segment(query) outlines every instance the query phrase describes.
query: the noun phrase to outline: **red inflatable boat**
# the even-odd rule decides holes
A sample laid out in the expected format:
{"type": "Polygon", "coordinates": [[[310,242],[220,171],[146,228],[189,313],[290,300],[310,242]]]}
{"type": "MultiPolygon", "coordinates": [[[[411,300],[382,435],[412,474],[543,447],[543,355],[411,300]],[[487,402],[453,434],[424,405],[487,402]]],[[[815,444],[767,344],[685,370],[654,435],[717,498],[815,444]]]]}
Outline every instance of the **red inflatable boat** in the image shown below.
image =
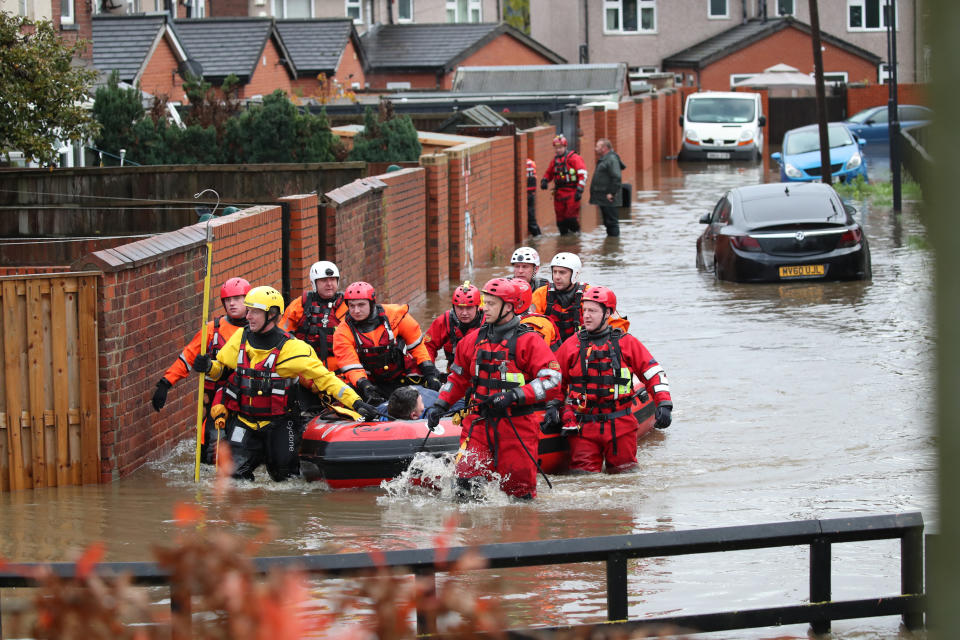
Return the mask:
{"type": "MultiPolygon", "coordinates": [[[[373,422],[347,422],[318,416],[307,425],[302,441],[300,455],[301,474],[308,481],[324,480],[333,489],[377,486],[384,480],[397,477],[407,469],[415,456],[422,452],[437,456],[458,452],[461,429],[449,419],[442,420],[434,433],[430,435],[424,420],[373,422]]],[[[567,438],[558,433],[542,435],[538,448],[537,457],[544,472],[548,474],[561,473],[567,470],[569,463],[569,447],[567,438]]],[[[640,425],[639,436],[643,436],[654,427],[654,404],[638,400],[635,414],[640,425]]]]}

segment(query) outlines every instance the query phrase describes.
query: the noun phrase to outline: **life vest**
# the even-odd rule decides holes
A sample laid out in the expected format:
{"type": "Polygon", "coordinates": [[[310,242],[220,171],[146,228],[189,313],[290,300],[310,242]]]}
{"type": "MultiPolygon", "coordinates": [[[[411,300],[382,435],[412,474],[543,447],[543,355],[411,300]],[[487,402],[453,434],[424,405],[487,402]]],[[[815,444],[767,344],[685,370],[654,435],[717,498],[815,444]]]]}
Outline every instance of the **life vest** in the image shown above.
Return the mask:
{"type": "Polygon", "coordinates": [[[578,185],[580,179],[576,168],[572,167],[568,163],[574,152],[568,151],[561,158],[554,157],[554,181],[556,188],[561,189],[566,188],[571,189],[575,189],[578,185]]]}
{"type": "MultiPolygon", "coordinates": [[[[213,332],[207,343],[206,352],[210,357],[211,361],[216,359],[218,353],[227,340],[220,332],[220,322],[223,317],[216,317],[213,322],[213,332]]],[[[213,394],[221,387],[225,385],[225,381],[212,380],[207,376],[204,380],[204,386],[205,396],[209,402],[212,402],[213,394]]]]}
{"type": "Polygon", "coordinates": [[[633,407],[635,393],[632,382],[633,374],[622,362],[622,354],[619,343],[620,338],[623,334],[618,330],[612,329],[606,342],[599,345],[590,340],[587,330],[582,330],[577,334],[580,343],[577,362],[571,367],[568,385],[568,400],[581,422],[586,421],[612,421],[616,418],[630,413],[633,407]]]}
{"type": "Polygon", "coordinates": [[[302,301],[303,314],[299,324],[294,331],[294,336],[310,344],[315,350],[321,361],[326,364],[327,360],[333,353],[333,335],[339,320],[336,316],[336,312],[342,302],[342,294],[338,294],[330,301],[322,300],[316,292],[306,290],[302,295],[302,301]]]}
{"type": "MultiPolygon", "coordinates": [[[[523,372],[516,365],[516,349],[518,337],[534,329],[524,324],[518,324],[515,330],[498,342],[489,341],[489,325],[483,325],[479,330],[477,337],[472,385],[470,391],[479,403],[500,392],[523,386],[526,382],[523,372]]],[[[509,409],[510,415],[517,416],[526,415],[545,409],[542,403],[513,405],[509,409]]]]}
{"type": "Polygon", "coordinates": [[[527,191],[535,191],[537,186],[536,175],[536,165],[534,161],[528,158],[526,161],[526,171],[527,191]]]}
{"type": "Polygon", "coordinates": [[[460,340],[471,330],[481,325],[484,317],[480,311],[471,323],[461,323],[453,310],[447,310],[448,344],[444,349],[448,362],[452,364],[455,353],[456,347],[460,340]]]}
{"type": "Polygon", "coordinates": [[[581,302],[586,285],[582,283],[577,283],[570,306],[565,307],[561,305],[558,293],[553,284],[549,285],[546,294],[546,305],[545,314],[553,318],[560,332],[559,340],[562,342],[579,331],[581,320],[581,302]]]}
{"type": "Polygon", "coordinates": [[[530,326],[535,331],[542,336],[553,352],[557,351],[561,343],[559,337],[554,329],[554,324],[552,320],[544,315],[531,311],[519,316],[522,324],[530,326]]]}
{"type": "Polygon", "coordinates": [[[345,319],[354,336],[355,348],[359,360],[364,369],[374,378],[384,380],[391,380],[403,374],[406,370],[414,368],[414,359],[406,353],[405,347],[397,340],[390,322],[382,305],[377,305],[376,309],[378,325],[382,323],[384,330],[380,335],[378,342],[374,342],[370,335],[373,331],[366,333],[360,333],[354,320],[348,315],[345,319]]]}
{"type": "Polygon", "coordinates": [[[282,378],[276,372],[276,362],[285,343],[290,337],[288,333],[270,352],[265,358],[255,365],[249,366],[246,352],[247,330],[244,328],[238,351],[237,366],[230,376],[224,392],[225,405],[227,409],[249,419],[262,420],[284,415],[288,409],[288,398],[293,386],[297,383],[298,378],[282,378]]]}

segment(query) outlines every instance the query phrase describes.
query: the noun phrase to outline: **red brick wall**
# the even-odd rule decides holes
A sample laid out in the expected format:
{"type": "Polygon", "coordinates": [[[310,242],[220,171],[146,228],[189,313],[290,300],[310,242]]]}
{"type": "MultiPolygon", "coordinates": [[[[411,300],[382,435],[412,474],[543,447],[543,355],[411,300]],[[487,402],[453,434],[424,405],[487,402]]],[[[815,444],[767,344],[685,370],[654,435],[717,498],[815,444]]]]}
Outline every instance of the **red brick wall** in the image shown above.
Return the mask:
{"type": "Polygon", "coordinates": [[[5,276],[41,274],[67,272],[71,271],[69,264],[63,266],[18,266],[6,267],[0,266],[0,277],[5,276]]]}
{"type": "Polygon", "coordinates": [[[250,15],[248,0],[207,0],[207,13],[209,17],[246,17],[250,15]]]}
{"type": "Polygon", "coordinates": [[[359,89],[363,89],[366,81],[365,73],[355,46],[349,38],[341,56],[340,62],[336,72],[335,77],[344,87],[345,89],[350,90],[353,82],[359,82],[359,89]]]}
{"type": "Polygon", "coordinates": [[[428,291],[438,291],[446,287],[450,279],[450,266],[447,258],[449,249],[449,165],[447,156],[442,154],[421,155],[420,164],[425,169],[426,245],[426,286],[428,291]]]}
{"type": "Polygon", "coordinates": [[[554,155],[553,153],[552,140],[555,134],[555,128],[551,126],[541,126],[527,130],[527,156],[533,159],[537,167],[537,178],[538,184],[536,200],[536,215],[539,226],[544,233],[556,232],[556,222],[552,199],[549,191],[539,190],[539,183],[554,155]]]}
{"type": "MultiPolygon", "coordinates": [[[[509,35],[502,34],[462,61],[458,66],[490,66],[513,65],[541,65],[552,64],[552,61],[509,35]]],[[[444,76],[442,89],[449,90],[452,86],[452,81],[455,72],[450,72],[444,76]]]]}
{"type": "MultiPolygon", "coordinates": [[[[588,173],[588,178],[586,188],[589,192],[589,182],[592,177],[596,165],[595,144],[597,139],[605,136],[597,131],[598,125],[602,126],[606,121],[605,111],[596,110],[592,107],[578,109],[579,125],[579,130],[578,150],[585,163],[588,173]]],[[[581,230],[589,231],[596,227],[599,221],[599,211],[596,205],[588,205],[588,198],[583,198],[581,206],[581,230]]]]}
{"type": "Polygon", "coordinates": [[[527,233],[526,163],[527,153],[527,134],[523,132],[517,132],[514,137],[514,169],[516,173],[513,196],[516,213],[514,221],[514,244],[522,244],[527,233]]]}
{"type": "MultiPolygon", "coordinates": [[[[860,87],[848,87],[847,96],[847,115],[850,116],[866,108],[888,104],[888,85],[874,84],[860,87]]],[[[928,105],[928,87],[923,84],[911,84],[898,84],[898,104],[907,104],[928,105]]]]}
{"type": "Polygon", "coordinates": [[[616,129],[618,133],[616,140],[612,139],[615,149],[627,168],[622,171],[621,181],[636,186],[636,177],[637,165],[634,158],[637,145],[636,117],[637,105],[633,99],[629,99],[620,102],[616,115],[616,129]]]}
{"type": "Polygon", "coordinates": [[[641,173],[651,170],[653,165],[652,128],[652,105],[653,98],[649,96],[639,97],[637,102],[635,127],[636,135],[636,161],[637,171],[641,173]]]}
{"type": "Polygon", "coordinates": [[[172,101],[185,101],[185,94],[182,87],[184,81],[177,72],[178,62],[168,41],[163,38],[151,57],[141,77],[141,89],[154,95],[166,95],[172,101]]]}
{"type": "Polygon", "coordinates": [[[374,177],[358,180],[326,193],[330,203],[326,208],[325,233],[321,235],[321,259],[335,261],[341,273],[341,282],[343,286],[356,281],[368,281],[379,290],[384,286],[384,248],[382,216],[384,182],[374,177]]]}
{"type": "Polygon", "coordinates": [[[289,96],[292,92],[292,78],[286,65],[280,64],[281,57],[275,43],[272,39],[268,39],[263,52],[259,58],[249,82],[241,88],[241,98],[249,98],[255,95],[268,95],[277,89],[285,91],[289,96]]]}
{"type": "Polygon", "coordinates": [[[313,288],[309,278],[309,267],[319,259],[318,206],[318,196],[313,194],[282,197],[280,200],[289,204],[290,208],[290,224],[291,230],[290,249],[291,253],[290,262],[291,296],[296,296],[301,290],[313,288]]]}
{"type": "Polygon", "coordinates": [[[376,176],[388,186],[384,191],[383,222],[385,227],[383,288],[385,301],[407,304],[419,304],[425,301],[426,291],[426,233],[427,229],[425,199],[425,169],[416,168],[402,170],[376,176]]]}
{"type": "Polygon", "coordinates": [[[378,73],[370,71],[366,76],[366,80],[369,84],[369,88],[373,90],[382,90],[386,88],[388,82],[410,82],[410,89],[439,89],[443,83],[443,77],[438,78],[436,73],[432,72],[422,73],[378,73]]]}
{"type": "MultiPolygon", "coordinates": [[[[196,378],[191,377],[175,385],[161,414],[155,414],[148,402],[156,382],[202,324],[203,275],[206,269],[205,222],[175,231],[91,254],[73,264],[74,270],[101,269],[98,347],[100,384],[102,481],[125,476],[151,458],[169,451],[180,439],[195,433],[196,378]]],[[[280,216],[278,207],[257,207],[211,221],[214,232],[213,256],[210,317],[222,314],[218,290],[227,276],[242,276],[255,285],[280,286],[280,216]]]]}

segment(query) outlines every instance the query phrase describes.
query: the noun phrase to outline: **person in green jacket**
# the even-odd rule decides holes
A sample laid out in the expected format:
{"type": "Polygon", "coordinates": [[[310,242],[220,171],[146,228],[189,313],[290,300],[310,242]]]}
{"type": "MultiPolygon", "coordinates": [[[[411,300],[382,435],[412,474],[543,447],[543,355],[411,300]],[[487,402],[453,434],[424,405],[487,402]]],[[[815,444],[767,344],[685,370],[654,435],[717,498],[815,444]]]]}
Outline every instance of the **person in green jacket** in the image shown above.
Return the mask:
{"type": "Polygon", "coordinates": [[[609,139],[603,138],[597,141],[595,150],[598,161],[590,186],[590,204],[595,204],[599,206],[608,236],[615,237],[620,235],[617,209],[622,205],[621,178],[621,170],[627,168],[613,149],[609,139]]]}

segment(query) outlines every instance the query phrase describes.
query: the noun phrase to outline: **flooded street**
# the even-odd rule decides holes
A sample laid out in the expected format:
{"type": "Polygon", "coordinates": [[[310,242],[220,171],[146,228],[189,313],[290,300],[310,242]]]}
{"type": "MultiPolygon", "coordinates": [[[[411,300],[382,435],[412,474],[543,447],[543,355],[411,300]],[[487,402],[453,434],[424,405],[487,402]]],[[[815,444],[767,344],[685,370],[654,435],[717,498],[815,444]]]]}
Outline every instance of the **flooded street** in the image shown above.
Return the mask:
{"type": "MultiPolygon", "coordinates": [[[[693,266],[700,219],[727,188],[776,179],[755,165],[666,165],[656,190],[638,191],[630,220],[621,220],[622,237],[607,240],[602,227],[574,238],[553,235],[532,241],[546,264],[556,251],[576,251],[584,261],[583,281],[613,287],[636,335],[668,371],[675,406],[673,426],[641,440],[639,474],[595,478],[555,477],[552,491],[540,480],[539,497],[533,504],[494,503],[462,506],[417,492],[330,491],[318,483],[271,484],[264,475],[237,491],[246,506],[263,506],[279,527],[279,539],[263,548],[265,556],[429,547],[451,525],[450,544],[457,545],[702,528],[792,520],[921,511],[930,531],[936,527],[932,296],[932,256],[914,203],[906,203],[903,215],[855,201],[872,250],[872,282],[749,285],[718,282],[693,266]]],[[[109,560],[148,560],[151,546],[168,542],[176,532],[171,516],[176,502],[213,503],[210,479],[194,485],[191,443],[183,443],[173,454],[115,484],[0,494],[0,556],[19,561],[71,559],[86,543],[106,541],[109,560]]],[[[630,563],[630,617],[685,614],[802,603],[808,595],[806,547],[634,561],[630,563]]],[[[602,565],[568,565],[475,577],[479,589],[510,594],[503,601],[514,626],[602,621],[607,606],[602,565]]],[[[834,545],[833,594],[838,600],[900,593],[898,541],[834,545]]],[[[889,638],[898,636],[899,617],[833,623],[836,638],[889,638]]],[[[806,637],[806,624],[774,630],[753,630],[703,635],[712,638],[806,637]]],[[[423,327],[449,303],[446,293],[413,312],[423,327]]],[[[507,272],[503,267],[475,272],[477,283],[507,272]]],[[[171,360],[181,345],[170,345],[171,360]]]]}

